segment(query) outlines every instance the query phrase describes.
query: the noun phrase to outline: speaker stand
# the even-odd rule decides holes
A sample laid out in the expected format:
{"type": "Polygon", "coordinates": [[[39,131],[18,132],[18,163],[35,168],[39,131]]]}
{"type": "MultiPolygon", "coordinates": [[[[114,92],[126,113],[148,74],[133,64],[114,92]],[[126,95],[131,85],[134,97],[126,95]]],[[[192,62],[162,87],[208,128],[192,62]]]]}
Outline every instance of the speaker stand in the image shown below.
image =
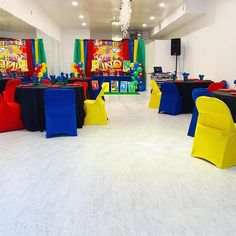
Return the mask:
{"type": "Polygon", "coordinates": [[[176,60],[175,71],[175,75],[177,79],[178,67],[178,55],[176,53],[176,60]]]}

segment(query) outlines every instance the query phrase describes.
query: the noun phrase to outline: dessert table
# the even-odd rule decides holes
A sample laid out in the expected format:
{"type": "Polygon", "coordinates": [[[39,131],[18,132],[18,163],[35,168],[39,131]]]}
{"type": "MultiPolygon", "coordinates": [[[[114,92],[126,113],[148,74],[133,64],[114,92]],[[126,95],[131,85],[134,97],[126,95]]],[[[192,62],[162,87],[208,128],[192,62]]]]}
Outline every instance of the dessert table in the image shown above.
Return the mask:
{"type": "Polygon", "coordinates": [[[21,104],[22,120],[27,130],[32,131],[41,131],[45,130],[46,126],[45,121],[44,98],[44,91],[47,89],[60,89],[60,88],[67,89],[74,89],[76,93],[76,110],[77,124],[77,128],[82,128],[84,121],[85,116],[84,105],[84,97],[83,86],[79,85],[73,86],[74,85],[61,86],[58,88],[55,85],[53,88],[49,85],[38,85],[36,88],[31,85],[23,85],[16,87],[15,95],[15,102],[21,104]]]}

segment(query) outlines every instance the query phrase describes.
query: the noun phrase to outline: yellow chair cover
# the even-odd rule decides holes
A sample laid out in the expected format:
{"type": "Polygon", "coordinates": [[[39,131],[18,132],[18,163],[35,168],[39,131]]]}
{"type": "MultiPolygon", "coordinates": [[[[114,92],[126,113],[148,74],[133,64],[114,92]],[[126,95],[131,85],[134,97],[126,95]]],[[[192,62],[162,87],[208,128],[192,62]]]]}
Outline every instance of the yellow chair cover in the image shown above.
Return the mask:
{"type": "Polygon", "coordinates": [[[85,100],[84,103],[85,111],[86,115],[84,124],[87,125],[106,125],[107,123],[107,114],[105,108],[105,103],[103,99],[101,98],[104,96],[104,92],[106,88],[106,85],[103,85],[101,90],[99,94],[96,99],[97,100],[85,100]]]}
{"type": "Polygon", "coordinates": [[[197,126],[192,149],[192,156],[202,158],[207,160],[214,164],[220,168],[227,168],[236,165],[236,124],[234,124],[230,111],[226,104],[220,100],[216,98],[202,96],[197,99],[196,103],[199,114],[197,126]]]}
{"type": "Polygon", "coordinates": [[[158,109],[160,104],[161,94],[161,92],[156,82],[154,81],[156,80],[151,80],[150,83],[150,85],[152,89],[151,96],[150,94],[149,108],[154,109],[158,109]]]}

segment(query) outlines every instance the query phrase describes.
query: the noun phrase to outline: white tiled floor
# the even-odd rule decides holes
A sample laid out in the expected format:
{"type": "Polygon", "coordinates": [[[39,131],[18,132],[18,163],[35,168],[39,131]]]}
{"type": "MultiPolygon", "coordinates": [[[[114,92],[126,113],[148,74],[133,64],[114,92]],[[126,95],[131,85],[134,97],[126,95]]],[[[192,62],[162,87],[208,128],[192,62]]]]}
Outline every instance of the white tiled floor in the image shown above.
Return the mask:
{"type": "Polygon", "coordinates": [[[221,171],[209,163],[190,156],[192,143],[192,139],[186,135],[191,115],[182,115],[174,117],[167,115],[158,115],[156,111],[147,109],[148,97],[145,93],[139,96],[111,96],[106,98],[109,121],[109,126],[85,126],[80,130],[78,138],[68,137],[45,139],[45,133],[23,131],[4,133],[0,134],[0,236],[88,236],[143,236],[174,235],[236,235],[236,167],[221,171]]]}

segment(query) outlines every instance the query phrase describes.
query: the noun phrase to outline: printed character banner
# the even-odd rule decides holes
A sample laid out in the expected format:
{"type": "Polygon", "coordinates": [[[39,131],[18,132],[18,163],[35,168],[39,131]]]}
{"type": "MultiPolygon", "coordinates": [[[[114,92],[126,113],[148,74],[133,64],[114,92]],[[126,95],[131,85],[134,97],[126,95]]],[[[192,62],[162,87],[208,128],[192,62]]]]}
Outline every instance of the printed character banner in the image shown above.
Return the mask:
{"type": "Polygon", "coordinates": [[[0,71],[2,72],[13,71],[17,71],[28,72],[27,58],[25,41],[23,40],[16,40],[12,41],[0,41],[0,71]]]}
{"type": "Polygon", "coordinates": [[[100,69],[104,71],[111,70],[122,70],[123,68],[123,42],[118,42],[102,40],[94,40],[93,59],[98,61],[99,66],[99,70],[100,69]]]}

